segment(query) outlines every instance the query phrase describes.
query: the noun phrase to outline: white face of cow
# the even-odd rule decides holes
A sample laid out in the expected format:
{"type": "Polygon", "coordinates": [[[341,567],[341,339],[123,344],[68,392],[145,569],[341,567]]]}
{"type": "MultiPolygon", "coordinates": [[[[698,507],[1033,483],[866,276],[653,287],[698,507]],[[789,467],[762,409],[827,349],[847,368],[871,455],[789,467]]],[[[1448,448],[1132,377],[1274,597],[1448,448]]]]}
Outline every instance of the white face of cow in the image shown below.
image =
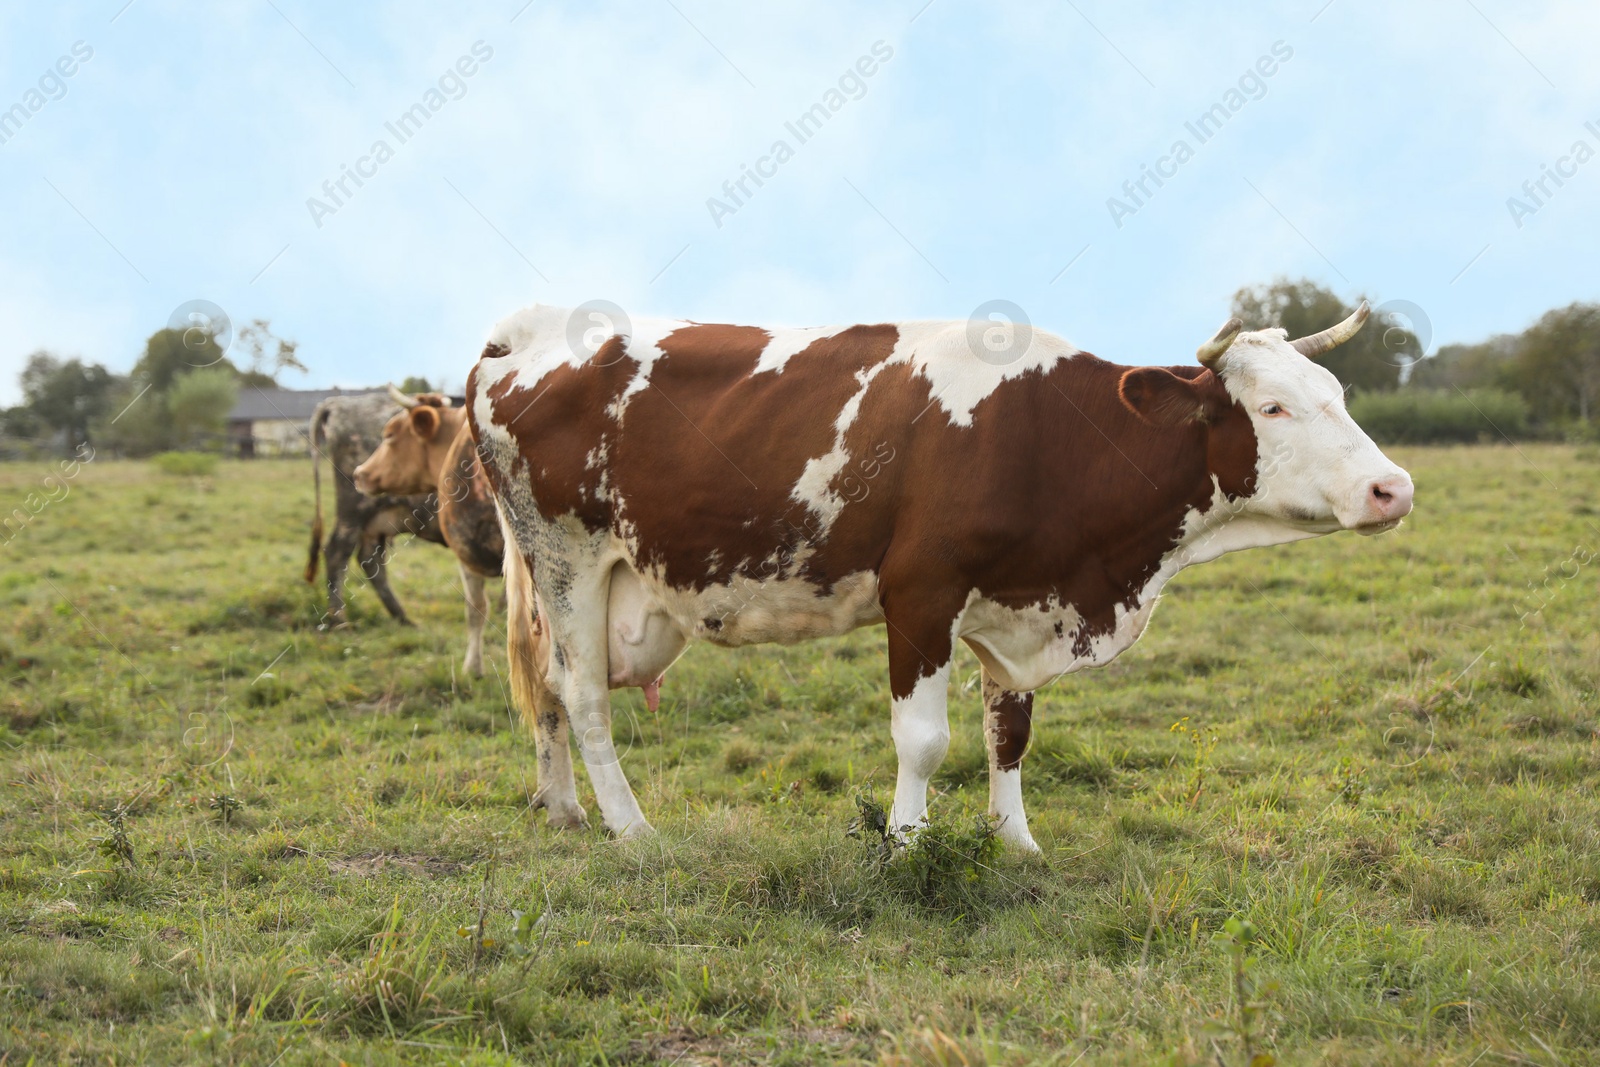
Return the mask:
{"type": "Polygon", "coordinates": [[[1343,388],[1333,374],[1295,349],[1281,328],[1239,334],[1217,365],[1226,389],[1250,415],[1259,446],[1256,492],[1244,510],[1314,534],[1348,529],[1371,535],[1394,528],[1412,508],[1413,485],[1409,474],[1384,455],[1346,411],[1343,388]]]}

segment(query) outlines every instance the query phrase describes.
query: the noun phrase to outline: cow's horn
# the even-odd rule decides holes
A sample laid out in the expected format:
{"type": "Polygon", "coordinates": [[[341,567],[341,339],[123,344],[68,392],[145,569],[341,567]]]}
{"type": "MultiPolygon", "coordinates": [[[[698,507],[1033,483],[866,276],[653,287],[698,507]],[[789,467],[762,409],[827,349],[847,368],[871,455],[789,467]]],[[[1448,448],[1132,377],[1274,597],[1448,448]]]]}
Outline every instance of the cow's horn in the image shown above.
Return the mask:
{"type": "Polygon", "coordinates": [[[1238,317],[1233,317],[1223,324],[1214,336],[1200,347],[1197,352],[1197,359],[1202,365],[1214,369],[1217,363],[1245,326],[1238,317]]]}
{"type": "Polygon", "coordinates": [[[1370,314],[1369,303],[1363,299],[1359,306],[1351,315],[1341,322],[1327,329],[1312,335],[1296,339],[1290,342],[1297,351],[1309,358],[1315,359],[1347,341],[1358,332],[1370,314]]]}
{"type": "Polygon", "coordinates": [[[416,407],[418,402],[415,398],[406,394],[391,383],[388,387],[388,392],[392,400],[404,408],[409,409],[416,407]]]}

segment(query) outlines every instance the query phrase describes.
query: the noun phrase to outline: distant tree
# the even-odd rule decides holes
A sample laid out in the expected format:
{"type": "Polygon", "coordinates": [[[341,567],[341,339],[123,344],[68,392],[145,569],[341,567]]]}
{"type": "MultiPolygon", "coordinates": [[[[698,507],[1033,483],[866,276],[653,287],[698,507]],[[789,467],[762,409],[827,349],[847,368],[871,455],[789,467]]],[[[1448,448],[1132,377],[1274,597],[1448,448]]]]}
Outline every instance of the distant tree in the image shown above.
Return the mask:
{"type": "MultiPolygon", "coordinates": [[[[1282,326],[1291,339],[1315,333],[1339,322],[1355,310],[1355,305],[1346,305],[1337,295],[1307,279],[1296,281],[1280,278],[1269,284],[1240,290],[1233,297],[1233,314],[1245,321],[1247,330],[1282,326]]],[[[1420,343],[1408,331],[1388,328],[1388,323],[1371,323],[1355,337],[1318,360],[1344,384],[1358,390],[1391,390],[1398,386],[1403,365],[1422,356],[1420,343]]]]}
{"type": "Polygon", "coordinates": [[[167,408],[167,397],[135,379],[119,379],[112,392],[107,413],[92,426],[96,447],[103,447],[127,456],[143,456],[177,447],[177,439],[167,408]]]}
{"type": "Polygon", "coordinates": [[[65,435],[67,449],[72,450],[88,439],[89,425],[107,406],[113,382],[112,375],[100,364],[86,364],[78,359],[63,361],[47,352],[40,351],[31,355],[20,377],[21,385],[26,405],[44,425],[65,435]]]}
{"type": "Polygon", "coordinates": [[[133,368],[132,377],[159,394],[166,394],[177,379],[193,370],[226,365],[230,372],[236,372],[212,334],[197,328],[182,330],[168,327],[157,331],[147,339],[144,352],[133,368]]]}
{"type": "Polygon", "coordinates": [[[169,327],[156,331],[147,339],[144,352],[131,375],[160,394],[166,394],[179,378],[197,369],[218,368],[228,371],[243,387],[272,388],[278,385],[277,376],[290,368],[305,373],[307,369],[297,356],[297,343],[277,337],[271,330],[269,320],[256,319],[240,329],[231,350],[241,352],[248,360],[248,368],[241,369],[227,357],[213,333],[198,327],[180,329],[169,327]]]}
{"type": "Polygon", "coordinates": [[[34,410],[26,405],[20,405],[0,410],[0,435],[16,438],[28,439],[37,438],[45,432],[46,426],[34,410]]]}
{"type": "Polygon", "coordinates": [[[1520,340],[1519,334],[1501,334],[1476,344],[1455,344],[1441,346],[1434,355],[1414,363],[1408,387],[1423,389],[1461,389],[1504,387],[1517,392],[1509,378],[1520,340]]]}
{"type": "Polygon", "coordinates": [[[409,394],[425,393],[435,391],[426,378],[415,376],[409,376],[400,384],[399,389],[403,392],[409,394]]]}
{"type": "Polygon", "coordinates": [[[1509,372],[1511,382],[1528,400],[1537,418],[1554,423],[1574,419],[1586,424],[1600,412],[1600,303],[1576,303],[1546,313],[1521,336],[1509,372]]]}
{"type": "Polygon", "coordinates": [[[257,318],[239,330],[237,344],[249,358],[248,369],[241,372],[241,384],[254,387],[271,387],[277,385],[279,375],[290,368],[306,374],[309,370],[296,356],[298,342],[278,338],[271,330],[269,320],[257,318]]]}
{"type": "Polygon", "coordinates": [[[178,442],[185,446],[196,444],[204,434],[221,432],[225,427],[227,415],[237,400],[239,387],[238,376],[229,369],[216,367],[192,371],[177,380],[166,397],[167,413],[178,442]]]}

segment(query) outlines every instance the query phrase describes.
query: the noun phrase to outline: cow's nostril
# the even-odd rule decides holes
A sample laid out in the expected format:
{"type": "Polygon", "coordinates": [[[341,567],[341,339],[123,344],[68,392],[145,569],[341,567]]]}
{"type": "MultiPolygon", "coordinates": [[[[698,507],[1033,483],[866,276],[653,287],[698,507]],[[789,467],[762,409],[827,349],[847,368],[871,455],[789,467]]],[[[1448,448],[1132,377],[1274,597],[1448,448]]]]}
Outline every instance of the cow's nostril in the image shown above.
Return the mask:
{"type": "Polygon", "coordinates": [[[1372,487],[1372,493],[1375,499],[1381,503],[1389,503],[1393,498],[1393,494],[1386,490],[1382,485],[1374,484],[1372,487]]]}

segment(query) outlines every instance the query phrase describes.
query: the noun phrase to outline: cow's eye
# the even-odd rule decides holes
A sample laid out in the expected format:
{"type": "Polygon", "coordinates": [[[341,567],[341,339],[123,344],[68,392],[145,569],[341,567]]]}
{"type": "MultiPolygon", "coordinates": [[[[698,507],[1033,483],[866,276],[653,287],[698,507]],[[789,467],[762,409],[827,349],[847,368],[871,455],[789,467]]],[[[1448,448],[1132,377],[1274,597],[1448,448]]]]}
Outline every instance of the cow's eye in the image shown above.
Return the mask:
{"type": "Polygon", "coordinates": [[[1270,402],[1260,407],[1260,413],[1264,416],[1271,417],[1284,416],[1289,413],[1280,405],[1274,402],[1270,402]]]}

